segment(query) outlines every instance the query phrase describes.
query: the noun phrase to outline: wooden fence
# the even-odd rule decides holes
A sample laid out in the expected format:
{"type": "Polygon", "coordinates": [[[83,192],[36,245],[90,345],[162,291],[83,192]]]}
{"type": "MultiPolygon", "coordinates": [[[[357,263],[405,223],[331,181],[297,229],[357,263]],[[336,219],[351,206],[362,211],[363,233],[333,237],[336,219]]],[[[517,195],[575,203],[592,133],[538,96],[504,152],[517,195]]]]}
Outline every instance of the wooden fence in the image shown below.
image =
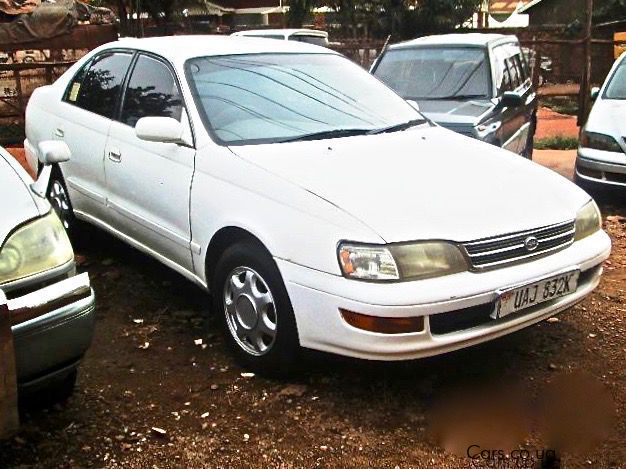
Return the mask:
{"type": "Polygon", "coordinates": [[[0,144],[18,143],[23,138],[24,114],[28,100],[34,89],[40,86],[51,83],[80,57],[89,51],[105,43],[117,40],[118,36],[116,25],[82,25],[75,28],[71,33],[43,41],[32,42],[21,44],[2,44],[0,47],[3,52],[14,56],[21,51],[39,51],[41,56],[46,57],[46,61],[34,62],[0,63],[0,144]]]}

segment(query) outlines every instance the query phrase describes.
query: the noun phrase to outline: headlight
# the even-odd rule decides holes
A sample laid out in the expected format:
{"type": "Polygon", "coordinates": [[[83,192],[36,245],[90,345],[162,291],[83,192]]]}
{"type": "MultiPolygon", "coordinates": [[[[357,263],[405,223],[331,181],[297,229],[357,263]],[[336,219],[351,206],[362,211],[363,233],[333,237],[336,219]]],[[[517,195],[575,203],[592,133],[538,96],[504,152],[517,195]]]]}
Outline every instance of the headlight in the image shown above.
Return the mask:
{"type": "Polygon", "coordinates": [[[602,217],[597,204],[593,200],[588,203],[578,212],[575,225],[575,240],[577,241],[585,238],[600,230],[602,225],[602,217]]]}
{"type": "Polygon", "coordinates": [[[598,150],[613,152],[622,152],[622,149],[616,140],[612,137],[608,135],[592,132],[583,131],[581,135],[581,140],[580,145],[583,147],[598,150]]]}
{"type": "Polygon", "coordinates": [[[62,223],[54,212],[50,212],[47,216],[32,221],[16,230],[6,241],[0,250],[0,284],[16,280],[45,271],[64,264],[72,260],[74,255],[73,250],[62,223]]]}
{"type": "Polygon", "coordinates": [[[405,280],[415,280],[443,276],[468,270],[467,262],[459,249],[452,244],[443,242],[424,242],[419,243],[385,246],[375,246],[357,245],[348,243],[340,245],[339,252],[339,259],[342,271],[346,277],[364,280],[382,281],[405,280]]]}
{"type": "Polygon", "coordinates": [[[372,246],[348,244],[342,244],[339,248],[339,259],[341,268],[345,276],[363,280],[399,280],[399,272],[395,261],[388,248],[381,246],[372,246]]]}

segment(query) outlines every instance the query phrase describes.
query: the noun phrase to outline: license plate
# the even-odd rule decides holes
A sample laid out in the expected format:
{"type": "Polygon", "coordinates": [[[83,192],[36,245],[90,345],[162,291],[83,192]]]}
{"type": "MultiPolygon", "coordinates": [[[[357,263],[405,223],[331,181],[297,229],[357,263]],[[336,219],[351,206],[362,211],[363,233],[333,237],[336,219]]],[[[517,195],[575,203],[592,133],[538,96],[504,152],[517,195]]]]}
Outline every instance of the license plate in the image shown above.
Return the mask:
{"type": "Polygon", "coordinates": [[[577,288],[580,271],[573,271],[542,280],[538,282],[502,292],[497,303],[496,314],[495,318],[501,318],[521,310],[558,298],[574,293],[577,288]]]}

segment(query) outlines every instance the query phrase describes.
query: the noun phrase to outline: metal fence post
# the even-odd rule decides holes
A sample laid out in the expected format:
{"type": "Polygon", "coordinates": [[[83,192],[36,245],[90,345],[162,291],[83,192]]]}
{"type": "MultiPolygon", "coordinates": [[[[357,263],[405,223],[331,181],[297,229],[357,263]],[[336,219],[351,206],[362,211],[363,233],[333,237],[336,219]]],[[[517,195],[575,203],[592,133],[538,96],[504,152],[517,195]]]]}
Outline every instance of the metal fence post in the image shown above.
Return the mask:
{"type": "Polygon", "coordinates": [[[11,318],[4,293],[0,289],[0,439],[7,438],[17,431],[19,427],[17,380],[14,347],[13,338],[11,328],[11,318]]]}

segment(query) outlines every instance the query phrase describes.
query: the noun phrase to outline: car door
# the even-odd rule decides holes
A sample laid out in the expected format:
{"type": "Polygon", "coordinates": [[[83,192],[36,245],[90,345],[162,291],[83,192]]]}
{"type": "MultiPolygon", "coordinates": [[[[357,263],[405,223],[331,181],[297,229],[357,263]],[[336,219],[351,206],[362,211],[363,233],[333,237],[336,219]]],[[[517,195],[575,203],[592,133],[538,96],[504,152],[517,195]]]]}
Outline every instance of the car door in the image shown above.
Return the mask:
{"type": "Polygon", "coordinates": [[[525,149],[532,120],[531,103],[535,100],[535,95],[531,85],[531,78],[524,58],[521,49],[517,46],[512,45],[511,50],[512,54],[508,60],[509,68],[512,70],[513,82],[516,86],[513,90],[522,97],[522,104],[513,109],[512,124],[513,133],[510,140],[510,150],[521,154],[525,149]]]}
{"type": "Polygon", "coordinates": [[[123,82],[133,57],[132,53],[127,51],[108,51],[96,56],[82,67],[69,84],[60,102],[53,113],[50,138],[66,141],[72,153],[72,159],[62,165],[63,173],[73,207],[75,212],[100,219],[106,219],[106,183],[104,173],[104,152],[109,129],[118,107],[123,82]]]}
{"type": "Polygon", "coordinates": [[[160,143],[141,140],[136,136],[135,125],[141,117],[171,117],[183,122],[187,129],[191,132],[177,80],[170,66],[161,58],[141,53],[137,56],[124,91],[119,119],[111,124],[105,151],[105,167],[108,203],[111,213],[113,227],[150,250],[162,260],[168,260],[187,270],[192,270],[190,246],[191,235],[189,212],[190,187],[194,169],[195,148],[172,143],[160,143]]]}
{"type": "Polygon", "coordinates": [[[520,95],[524,104],[517,106],[500,106],[500,112],[501,129],[500,142],[502,147],[518,154],[524,151],[529,132],[531,128],[532,114],[529,110],[535,99],[528,70],[520,48],[513,43],[508,43],[496,47],[493,52],[496,70],[497,95],[500,100],[505,92],[514,92],[520,95]]]}

